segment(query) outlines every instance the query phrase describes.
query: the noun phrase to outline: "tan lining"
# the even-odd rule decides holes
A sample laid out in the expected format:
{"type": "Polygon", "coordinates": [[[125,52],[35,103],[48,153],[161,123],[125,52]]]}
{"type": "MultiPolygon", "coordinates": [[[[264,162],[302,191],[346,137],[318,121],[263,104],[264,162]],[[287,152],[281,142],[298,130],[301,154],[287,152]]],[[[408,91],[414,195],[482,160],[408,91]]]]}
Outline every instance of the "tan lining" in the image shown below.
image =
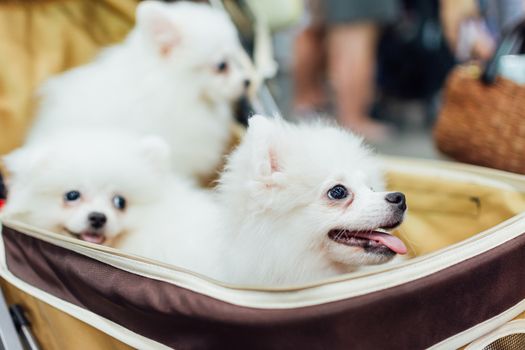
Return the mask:
{"type": "Polygon", "coordinates": [[[125,344],[95,328],[41,301],[8,283],[4,279],[0,279],[0,284],[2,289],[9,304],[18,304],[22,305],[31,324],[31,329],[34,333],[41,347],[47,350],[78,349],[99,349],[124,350],[133,349],[125,344]]]}
{"type": "Polygon", "coordinates": [[[393,190],[400,191],[406,194],[408,206],[407,218],[396,234],[405,241],[412,255],[423,255],[463,240],[498,224],[525,210],[525,195],[519,192],[480,184],[473,182],[454,181],[440,176],[423,176],[397,172],[391,172],[388,177],[388,187],[393,190]]]}

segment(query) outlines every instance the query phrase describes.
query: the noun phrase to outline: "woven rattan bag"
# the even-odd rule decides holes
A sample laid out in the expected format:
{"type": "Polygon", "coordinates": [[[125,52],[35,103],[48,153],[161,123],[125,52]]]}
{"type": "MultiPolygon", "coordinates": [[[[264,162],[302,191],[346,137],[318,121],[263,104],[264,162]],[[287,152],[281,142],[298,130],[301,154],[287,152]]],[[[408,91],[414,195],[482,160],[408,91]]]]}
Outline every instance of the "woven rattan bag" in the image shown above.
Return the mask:
{"type": "Polygon", "coordinates": [[[517,84],[507,79],[497,76],[498,64],[501,56],[514,52],[523,42],[525,25],[521,24],[505,35],[494,56],[484,70],[478,65],[463,65],[453,70],[446,84],[442,108],[434,130],[434,139],[439,150],[457,160],[480,165],[525,174],[525,86],[517,84]]]}

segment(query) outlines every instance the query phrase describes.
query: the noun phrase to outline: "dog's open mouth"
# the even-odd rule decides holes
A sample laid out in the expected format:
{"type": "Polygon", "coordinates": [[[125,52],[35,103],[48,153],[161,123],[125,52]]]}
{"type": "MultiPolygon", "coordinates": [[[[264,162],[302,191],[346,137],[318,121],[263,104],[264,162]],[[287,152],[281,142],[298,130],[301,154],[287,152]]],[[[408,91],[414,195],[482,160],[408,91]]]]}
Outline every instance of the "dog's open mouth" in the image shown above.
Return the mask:
{"type": "Polygon", "coordinates": [[[84,231],[79,233],[73,232],[67,229],[66,230],[66,231],[75,237],[84,241],[97,244],[102,244],[104,243],[106,239],[105,235],[101,232],[89,231],[84,231]]]}
{"type": "Polygon", "coordinates": [[[335,229],[328,232],[328,237],[335,242],[349,246],[356,247],[360,247],[369,252],[381,254],[390,253],[405,254],[407,253],[407,249],[404,243],[398,238],[392,235],[385,230],[380,228],[375,230],[365,231],[352,231],[341,229],[335,229]]]}

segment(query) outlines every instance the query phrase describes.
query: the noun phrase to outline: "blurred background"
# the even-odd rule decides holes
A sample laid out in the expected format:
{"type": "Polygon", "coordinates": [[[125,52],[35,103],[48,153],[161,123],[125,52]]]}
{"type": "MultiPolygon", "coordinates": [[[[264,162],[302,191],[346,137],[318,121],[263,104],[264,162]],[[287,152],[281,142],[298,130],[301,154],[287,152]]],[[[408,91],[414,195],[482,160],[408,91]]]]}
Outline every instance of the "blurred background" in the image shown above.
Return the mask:
{"type": "Polygon", "coordinates": [[[304,2],[305,10],[299,22],[289,28],[276,32],[273,38],[276,58],[280,68],[276,77],[270,85],[284,114],[297,119],[307,119],[321,113],[336,119],[340,124],[365,136],[381,153],[428,158],[442,158],[446,156],[437,151],[432,135],[432,129],[442,107],[444,83],[456,65],[475,62],[482,66],[492,59],[503,33],[522,21],[525,5],[523,1],[428,0],[344,1],[323,0],[304,2]]]}
{"type": "MultiPolygon", "coordinates": [[[[382,153],[427,158],[441,158],[432,135],[435,123],[443,109],[446,79],[460,66],[478,67],[472,78],[477,81],[495,59],[502,40],[519,27],[519,43],[512,47],[521,46],[521,26],[525,11],[524,0],[241,0],[210,1],[212,5],[226,8],[236,24],[247,50],[251,54],[268,89],[282,114],[292,120],[307,120],[321,116],[337,121],[341,126],[361,134],[382,153]]],[[[31,122],[35,90],[43,80],[52,75],[90,61],[101,48],[121,41],[133,26],[136,0],[114,0],[10,1],[0,1],[0,154],[4,154],[21,145],[31,122]]],[[[514,57],[505,76],[513,83],[512,89],[521,89],[520,77],[525,70],[521,57],[514,57]]],[[[505,70],[497,65],[498,74],[505,70]]],[[[267,104],[267,94],[262,103],[267,104]]]]}

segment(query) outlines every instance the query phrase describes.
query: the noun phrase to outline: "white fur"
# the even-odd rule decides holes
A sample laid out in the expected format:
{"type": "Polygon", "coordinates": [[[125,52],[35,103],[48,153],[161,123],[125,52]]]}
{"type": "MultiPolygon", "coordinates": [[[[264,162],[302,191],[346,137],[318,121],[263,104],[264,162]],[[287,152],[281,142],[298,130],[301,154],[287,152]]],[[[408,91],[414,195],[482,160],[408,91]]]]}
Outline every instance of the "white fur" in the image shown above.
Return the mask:
{"type": "Polygon", "coordinates": [[[226,264],[219,278],[235,283],[277,285],[308,282],[351,271],[362,265],[387,262],[388,258],[368,253],[361,248],[345,246],[329,239],[327,234],[331,229],[371,230],[388,224],[393,214],[383,191],[382,174],[376,161],[368,149],[362,146],[361,139],[343,130],[320,123],[309,125],[293,125],[281,120],[256,116],[251,119],[247,134],[242,143],[231,156],[220,182],[220,199],[222,203],[224,243],[222,255],[226,264]],[[336,184],[344,184],[354,194],[353,202],[347,207],[341,203],[335,203],[327,198],[327,191],[336,184]]]}
{"type": "Polygon", "coordinates": [[[124,42],[103,51],[95,61],[52,78],[40,89],[41,103],[34,126],[27,141],[32,142],[48,137],[49,132],[65,127],[123,128],[142,133],[159,135],[169,143],[172,149],[172,165],[179,173],[194,176],[208,175],[217,168],[229,139],[232,116],[231,103],[245,93],[244,82],[252,72],[237,37],[236,31],[226,14],[207,5],[184,2],[169,4],[153,1],[146,1],[139,4],[137,11],[137,24],[124,42]],[[228,63],[228,70],[222,73],[217,71],[217,66],[222,62],[228,63]]]}
{"type": "Polygon", "coordinates": [[[361,248],[342,245],[328,238],[328,232],[333,229],[372,230],[402,219],[385,200],[381,171],[371,152],[363,147],[359,138],[345,131],[321,124],[293,125],[281,120],[257,116],[252,118],[246,136],[229,159],[215,199],[212,194],[173,176],[169,169],[169,148],[161,139],[154,137],[136,138],[112,131],[101,132],[87,131],[53,135],[47,145],[30,145],[7,156],[5,162],[10,175],[8,179],[9,194],[5,214],[40,227],[63,232],[81,230],[86,223],[86,214],[93,210],[102,211],[108,215],[107,243],[123,250],[185,268],[230,283],[261,285],[281,285],[312,282],[328,277],[353,271],[361,266],[387,262],[391,257],[366,252],[361,248]],[[64,205],[63,194],[72,189],[80,190],[89,200],[74,208],[64,205]],[[344,184],[351,192],[351,197],[341,201],[330,201],[326,192],[336,184],[344,184]],[[128,201],[128,207],[121,213],[110,206],[114,193],[122,194],[128,201]]]}
{"type": "Polygon", "coordinates": [[[137,234],[126,236],[117,247],[127,252],[187,269],[211,277],[219,277],[217,264],[222,264],[219,254],[219,249],[224,241],[218,226],[220,211],[210,191],[198,188],[189,183],[180,181],[173,181],[163,189],[165,195],[158,201],[141,212],[142,220],[136,224],[137,234]]]}
{"type": "Polygon", "coordinates": [[[46,229],[65,234],[78,234],[89,230],[88,215],[93,212],[104,213],[108,222],[102,230],[108,245],[113,245],[122,235],[134,232],[144,210],[153,205],[162,197],[164,187],[171,182],[172,176],[169,167],[169,148],[161,139],[152,136],[141,139],[132,134],[103,131],[90,131],[65,130],[50,135],[49,141],[25,146],[7,155],[3,160],[8,172],[7,182],[8,196],[3,215],[46,229]],[[125,210],[117,210],[112,201],[115,195],[123,196],[127,204],[125,210]],[[78,191],[82,195],[77,201],[69,202],[63,198],[68,191],[78,191]]]}
{"type": "Polygon", "coordinates": [[[106,238],[104,244],[135,254],[210,275],[214,275],[215,254],[218,250],[218,208],[210,192],[196,187],[193,183],[172,174],[169,165],[170,150],[168,145],[157,136],[141,137],[133,133],[114,131],[64,129],[50,135],[46,142],[30,144],[7,155],[3,160],[9,174],[7,179],[8,199],[2,217],[19,220],[40,228],[75,237],[83,232],[90,231],[88,215],[93,212],[103,213],[107,218],[107,223],[101,232],[106,238]],[[127,203],[125,210],[118,210],[113,206],[112,199],[117,194],[123,196],[127,203]],[[67,202],[63,196],[71,190],[79,191],[82,197],[76,202],[67,202]]]}

